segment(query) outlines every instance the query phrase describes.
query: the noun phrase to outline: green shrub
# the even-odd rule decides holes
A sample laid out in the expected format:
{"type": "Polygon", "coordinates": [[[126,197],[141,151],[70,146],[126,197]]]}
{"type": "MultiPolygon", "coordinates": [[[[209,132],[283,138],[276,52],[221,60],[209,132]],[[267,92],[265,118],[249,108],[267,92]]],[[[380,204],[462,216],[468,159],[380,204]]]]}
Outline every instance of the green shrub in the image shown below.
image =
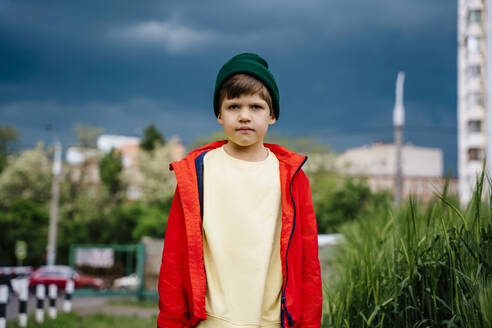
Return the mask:
{"type": "Polygon", "coordinates": [[[47,243],[47,236],[49,217],[48,213],[45,207],[29,200],[18,199],[13,201],[11,205],[5,208],[0,211],[0,258],[3,265],[16,265],[17,263],[15,256],[15,247],[16,241],[21,240],[27,242],[27,256],[23,263],[24,264],[36,266],[42,264],[45,260],[43,256],[45,252],[47,243]]]}
{"type": "Polygon", "coordinates": [[[316,213],[318,233],[322,234],[339,232],[341,226],[361,216],[366,214],[371,207],[385,202],[391,200],[391,195],[387,192],[372,192],[364,179],[341,176],[331,173],[322,171],[313,174],[312,181],[313,205],[316,213]]]}

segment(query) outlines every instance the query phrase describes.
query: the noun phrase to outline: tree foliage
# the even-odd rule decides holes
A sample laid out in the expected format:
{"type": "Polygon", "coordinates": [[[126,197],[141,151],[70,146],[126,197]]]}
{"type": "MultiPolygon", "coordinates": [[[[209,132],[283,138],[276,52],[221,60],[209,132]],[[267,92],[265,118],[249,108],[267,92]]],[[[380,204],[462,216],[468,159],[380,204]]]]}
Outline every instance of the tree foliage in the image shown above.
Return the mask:
{"type": "Polygon", "coordinates": [[[8,165],[0,174],[0,206],[7,206],[19,199],[29,200],[41,204],[45,202],[49,199],[50,195],[52,176],[51,169],[51,165],[41,142],[35,148],[23,151],[18,155],[10,155],[8,165]]]}
{"type": "Polygon", "coordinates": [[[143,236],[149,236],[157,238],[163,238],[167,222],[169,207],[165,202],[161,204],[146,204],[142,202],[126,203],[121,203],[117,205],[107,201],[109,196],[104,190],[103,194],[95,193],[106,200],[106,204],[100,201],[96,201],[90,205],[95,198],[88,195],[82,196],[77,205],[78,209],[75,216],[71,219],[64,217],[60,222],[59,228],[61,237],[58,242],[58,255],[60,264],[68,262],[68,253],[71,245],[76,244],[92,243],[107,244],[127,244],[138,243],[143,236]]]}
{"type": "Polygon", "coordinates": [[[108,189],[111,195],[117,195],[121,191],[122,187],[122,182],[121,175],[123,168],[121,154],[112,149],[109,153],[105,154],[101,159],[99,163],[99,170],[100,178],[103,183],[108,189]]]}
{"type": "Polygon", "coordinates": [[[368,211],[369,207],[391,199],[390,192],[372,192],[363,178],[357,178],[341,175],[332,171],[320,170],[311,174],[311,184],[313,203],[316,215],[318,228],[318,233],[331,233],[338,232],[342,225],[354,220],[368,211]]]}
{"type": "Polygon", "coordinates": [[[79,141],[79,146],[86,148],[97,148],[97,139],[100,135],[104,133],[104,129],[100,127],[96,127],[88,125],[76,124],[74,127],[77,137],[79,141]]]}
{"type": "Polygon", "coordinates": [[[8,147],[9,143],[17,141],[19,134],[19,132],[7,124],[6,126],[0,126],[0,174],[6,166],[7,164],[7,159],[9,152],[9,151],[8,147]]]}
{"type": "Polygon", "coordinates": [[[17,241],[22,240],[27,242],[27,257],[23,262],[26,264],[36,266],[44,263],[44,255],[47,244],[47,236],[49,217],[48,212],[44,206],[31,200],[25,199],[14,199],[9,205],[0,212],[0,258],[4,265],[16,265],[15,250],[15,245],[17,241]]]}
{"type": "Polygon", "coordinates": [[[135,182],[141,193],[140,198],[144,203],[157,203],[164,202],[173,195],[176,184],[174,174],[169,169],[169,165],[172,161],[171,150],[172,145],[169,141],[166,145],[159,144],[152,152],[144,151],[139,151],[137,155],[140,170],[141,174],[135,182]]]}
{"type": "Polygon", "coordinates": [[[155,126],[154,124],[151,124],[145,128],[144,132],[144,136],[140,144],[140,147],[144,150],[148,151],[152,151],[157,147],[160,145],[164,145],[165,144],[165,140],[163,136],[158,130],[155,126]]]}

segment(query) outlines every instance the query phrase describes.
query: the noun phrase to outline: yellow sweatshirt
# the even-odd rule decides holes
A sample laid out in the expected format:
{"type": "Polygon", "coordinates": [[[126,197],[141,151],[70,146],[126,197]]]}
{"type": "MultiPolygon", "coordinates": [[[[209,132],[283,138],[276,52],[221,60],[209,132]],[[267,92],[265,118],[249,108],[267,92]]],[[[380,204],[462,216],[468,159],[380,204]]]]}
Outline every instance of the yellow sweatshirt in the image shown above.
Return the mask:
{"type": "Polygon", "coordinates": [[[276,327],[280,327],[280,304],[282,277],[280,253],[281,199],[278,158],[269,150],[266,160],[254,162],[237,159],[227,154],[223,147],[209,151],[204,158],[203,221],[202,228],[205,270],[207,279],[206,307],[207,319],[199,324],[198,328],[276,327]]]}

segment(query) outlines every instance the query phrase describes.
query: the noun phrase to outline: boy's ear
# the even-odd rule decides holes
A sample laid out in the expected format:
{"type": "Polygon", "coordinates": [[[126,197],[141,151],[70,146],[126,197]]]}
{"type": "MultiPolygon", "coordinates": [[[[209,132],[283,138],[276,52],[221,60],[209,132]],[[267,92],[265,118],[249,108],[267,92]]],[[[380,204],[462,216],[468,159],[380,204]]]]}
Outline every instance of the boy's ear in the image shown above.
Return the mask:
{"type": "Polygon", "coordinates": [[[269,116],[269,120],[268,123],[269,125],[273,125],[276,121],[276,119],[273,114],[269,116]]]}
{"type": "Polygon", "coordinates": [[[221,111],[219,111],[217,118],[218,123],[221,125],[223,125],[223,119],[222,121],[221,111]]]}

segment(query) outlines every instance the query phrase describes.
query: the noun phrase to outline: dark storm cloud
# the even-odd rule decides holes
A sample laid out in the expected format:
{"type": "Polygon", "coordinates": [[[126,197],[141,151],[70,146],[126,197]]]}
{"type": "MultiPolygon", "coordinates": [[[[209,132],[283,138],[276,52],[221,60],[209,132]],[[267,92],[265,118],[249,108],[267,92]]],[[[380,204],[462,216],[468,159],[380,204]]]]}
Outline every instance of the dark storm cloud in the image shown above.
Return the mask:
{"type": "MultiPolygon", "coordinates": [[[[133,134],[150,122],[154,122],[168,135],[178,133],[187,142],[214,129],[215,125],[211,102],[215,74],[223,62],[238,52],[247,51],[258,52],[267,58],[279,84],[281,96],[281,117],[275,129],[280,133],[295,135],[316,134],[338,150],[381,139],[390,140],[395,79],[399,70],[406,70],[405,99],[408,125],[423,126],[456,126],[456,1],[398,0],[378,0],[328,1],[308,0],[304,1],[126,1],[108,2],[92,1],[76,2],[0,1],[0,121],[10,123],[22,131],[25,138],[34,139],[44,137],[42,127],[45,121],[53,122],[62,136],[72,142],[71,127],[78,122],[104,126],[107,132],[133,134]]],[[[429,138],[424,132],[407,132],[406,137],[414,143],[445,148],[446,167],[454,167],[456,159],[456,137],[447,133],[429,138]]]]}

